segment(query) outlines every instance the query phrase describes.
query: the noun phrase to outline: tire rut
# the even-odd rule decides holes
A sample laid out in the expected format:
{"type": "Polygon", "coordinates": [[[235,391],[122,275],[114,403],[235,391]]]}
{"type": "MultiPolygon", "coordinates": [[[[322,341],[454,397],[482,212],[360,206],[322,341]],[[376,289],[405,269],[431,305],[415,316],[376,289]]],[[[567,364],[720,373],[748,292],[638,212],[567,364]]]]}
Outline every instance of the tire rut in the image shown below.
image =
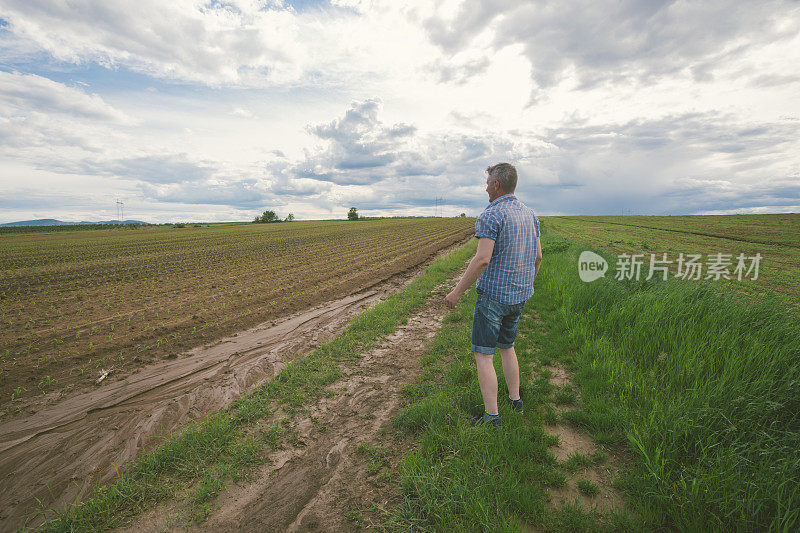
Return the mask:
{"type": "MultiPolygon", "coordinates": [[[[238,482],[224,489],[213,504],[210,518],[204,524],[190,528],[202,531],[345,531],[355,529],[345,512],[354,505],[364,507],[371,503],[380,506],[389,496],[369,480],[363,458],[356,451],[359,444],[377,441],[401,405],[401,388],[417,379],[422,371],[420,360],[448,311],[443,303],[449,280],[436,288],[422,309],[374,348],[364,353],[358,360],[340,364],[345,376],[328,387],[332,397],[324,397],[289,419],[289,427],[292,437],[285,447],[268,453],[266,464],[257,469],[246,482],[238,482]]],[[[172,502],[150,512],[125,531],[161,531],[175,526],[180,502],[172,502]]],[[[283,414],[277,412],[270,423],[282,419],[283,414]]]]}
{"type": "Polygon", "coordinates": [[[147,367],[123,380],[108,380],[94,390],[69,397],[30,416],[0,423],[0,531],[12,531],[22,526],[35,527],[42,522],[46,509],[61,508],[84,499],[97,486],[111,482],[123,467],[164,435],[206,412],[229,404],[244,392],[272,378],[291,360],[301,357],[343,330],[355,314],[398,291],[413,280],[424,266],[459,246],[462,242],[441,251],[424,263],[347,297],[313,307],[281,319],[277,319],[181,354],[177,358],[147,367]]]}
{"type": "MultiPolygon", "coordinates": [[[[574,455],[592,457],[599,452],[608,455],[606,460],[568,472],[565,486],[551,488],[550,493],[552,504],[558,508],[569,502],[576,502],[585,510],[597,510],[605,513],[623,506],[623,496],[620,490],[614,486],[613,480],[620,475],[622,467],[620,457],[603,449],[594,442],[589,434],[573,426],[568,422],[562,419],[560,415],[576,408],[572,405],[561,405],[554,408],[559,415],[559,421],[553,425],[546,425],[545,428],[549,433],[558,437],[558,444],[551,451],[559,463],[563,465],[574,455]],[[595,496],[586,494],[578,488],[578,480],[586,480],[594,484],[599,490],[595,496]]],[[[550,372],[550,383],[557,389],[566,386],[573,387],[572,377],[559,362],[543,367],[550,372]]]]}

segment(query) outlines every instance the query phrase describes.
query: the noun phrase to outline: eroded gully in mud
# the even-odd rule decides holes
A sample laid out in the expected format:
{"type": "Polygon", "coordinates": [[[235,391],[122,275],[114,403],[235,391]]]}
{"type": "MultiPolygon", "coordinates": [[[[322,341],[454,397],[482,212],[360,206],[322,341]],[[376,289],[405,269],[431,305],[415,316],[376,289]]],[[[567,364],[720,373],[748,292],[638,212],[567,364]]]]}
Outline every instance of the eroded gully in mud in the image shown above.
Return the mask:
{"type": "Polygon", "coordinates": [[[104,383],[95,390],[67,398],[28,417],[8,421],[0,426],[0,531],[12,531],[25,524],[34,525],[41,520],[36,511],[42,505],[49,509],[60,509],[85,497],[95,485],[111,482],[121,468],[156,439],[198,418],[207,411],[225,406],[247,391],[272,378],[291,360],[304,356],[320,344],[341,332],[355,314],[403,288],[428,264],[463,243],[458,243],[414,269],[396,275],[373,287],[342,299],[326,303],[281,319],[271,321],[235,335],[189,351],[173,359],[150,366],[120,381],[104,383]]]}
{"type": "MultiPolygon", "coordinates": [[[[391,418],[400,408],[402,388],[418,379],[422,371],[421,359],[447,313],[443,298],[452,284],[452,278],[436,288],[421,310],[374,348],[362,354],[359,359],[341,365],[344,377],[328,387],[332,395],[322,397],[305,411],[291,416],[289,423],[292,439],[277,450],[268,452],[267,460],[249,479],[226,487],[213,504],[210,518],[198,529],[209,532],[230,531],[346,531],[354,529],[347,509],[368,509],[392,497],[389,492],[397,490],[393,483],[380,489],[369,477],[364,459],[356,451],[360,443],[372,444],[378,441],[391,418]]],[[[181,524],[181,502],[166,503],[147,513],[124,531],[162,531],[181,524]]],[[[262,421],[264,428],[282,418],[284,413],[278,412],[269,420],[262,421]]]]}

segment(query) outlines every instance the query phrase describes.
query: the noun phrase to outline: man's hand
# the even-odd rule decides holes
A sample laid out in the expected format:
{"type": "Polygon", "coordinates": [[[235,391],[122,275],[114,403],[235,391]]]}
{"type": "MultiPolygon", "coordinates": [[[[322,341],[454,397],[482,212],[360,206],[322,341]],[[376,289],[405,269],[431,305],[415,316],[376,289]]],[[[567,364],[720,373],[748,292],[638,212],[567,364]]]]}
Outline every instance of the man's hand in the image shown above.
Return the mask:
{"type": "Polygon", "coordinates": [[[452,309],[455,308],[458,301],[461,295],[454,290],[445,296],[445,304],[447,307],[452,309]]]}
{"type": "Polygon", "coordinates": [[[445,303],[448,308],[454,308],[463,293],[467,291],[490,263],[494,248],[495,240],[485,237],[480,237],[478,243],[478,247],[475,254],[462,277],[455,287],[445,298],[445,303]]]}

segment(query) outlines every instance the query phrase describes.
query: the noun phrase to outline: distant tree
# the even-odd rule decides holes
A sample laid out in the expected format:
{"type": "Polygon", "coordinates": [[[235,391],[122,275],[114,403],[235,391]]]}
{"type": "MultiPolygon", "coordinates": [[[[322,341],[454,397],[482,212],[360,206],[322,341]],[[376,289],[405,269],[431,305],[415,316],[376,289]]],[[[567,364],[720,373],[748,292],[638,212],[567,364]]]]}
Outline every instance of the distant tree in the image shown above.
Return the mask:
{"type": "Polygon", "coordinates": [[[294,215],[291,213],[289,213],[285,219],[285,221],[289,221],[290,222],[294,220],[294,215]]]}
{"type": "Polygon", "coordinates": [[[275,212],[271,210],[267,210],[259,217],[255,218],[254,222],[259,223],[268,223],[281,222],[281,219],[277,216],[275,212]]]}
{"type": "Polygon", "coordinates": [[[358,220],[359,216],[356,207],[351,207],[349,211],[347,216],[348,220],[358,220]]]}
{"type": "Polygon", "coordinates": [[[466,214],[464,213],[462,213],[458,216],[462,217],[466,217],[466,214]]]}

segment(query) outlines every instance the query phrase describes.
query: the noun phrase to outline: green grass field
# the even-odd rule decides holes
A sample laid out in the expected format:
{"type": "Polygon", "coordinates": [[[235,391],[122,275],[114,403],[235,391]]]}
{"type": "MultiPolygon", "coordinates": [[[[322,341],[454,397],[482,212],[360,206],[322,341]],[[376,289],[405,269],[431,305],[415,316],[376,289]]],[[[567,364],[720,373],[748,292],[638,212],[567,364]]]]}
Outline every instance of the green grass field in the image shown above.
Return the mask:
{"type": "Polygon", "coordinates": [[[794,305],[800,305],[800,214],[776,214],[772,215],[678,216],[601,216],[542,217],[549,230],[577,242],[616,253],[643,253],[649,261],[649,254],[667,254],[668,259],[676,259],[679,254],[732,254],[735,266],[735,257],[742,253],[752,257],[759,252],[762,256],[759,278],[753,282],[734,284],[735,291],[750,295],[757,295],[770,290],[783,295],[794,305]]]}
{"type": "MultiPolygon", "coordinates": [[[[414,435],[420,446],[404,460],[402,482],[407,500],[391,517],[398,529],[413,527],[442,531],[454,526],[463,529],[522,531],[537,527],[553,531],[658,530],[723,531],[789,531],[800,527],[800,318],[780,295],[750,301],[739,298],[734,284],[694,283],[681,280],[620,281],[609,277],[585,284],[578,278],[578,256],[591,241],[597,246],[625,240],[624,250],[640,250],[644,238],[652,249],[683,250],[684,243],[704,252],[731,239],[710,242],[653,228],[626,227],[572,217],[544,220],[544,263],[520,325],[517,347],[523,381],[524,415],[515,414],[501,404],[502,428],[469,428],[466,419],[482,405],[468,341],[474,295],[451,315],[428,355],[426,376],[413,389],[408,406],[396,419],[397,427],[414,435]],[[556,418],[587,434],[612,457],[625,457],[623,470],[613,483],[624,492],[624,505],[601,514],[576,502],[559,507],[547,492],[562,485],[571,465],[554,459],[546,426],[556,418]],[[541,366],[557,361],[569,368],[577,385],[576,410],[554,416],[558,393],[542,380],[541,366]],[[580,243],[562,235],[581,234],[580,243]]],[[[790,231],[776,235],[772,242],[787,241],[774,249],[796,253],[790,231]]],[[[505,393],[500,362],[496,356],[501,398],[505,393]]],[[[578,487],[588,493],[596,490],[585,480],[578,487]]],[[[613,265],[614,255],[597,247],[598,251],[613,265]]],[[[753,230],[767,243],[770,234],[753,230]]],[[[796,224],[797,217],[789,217],[784,225],[796,224]]]]}

